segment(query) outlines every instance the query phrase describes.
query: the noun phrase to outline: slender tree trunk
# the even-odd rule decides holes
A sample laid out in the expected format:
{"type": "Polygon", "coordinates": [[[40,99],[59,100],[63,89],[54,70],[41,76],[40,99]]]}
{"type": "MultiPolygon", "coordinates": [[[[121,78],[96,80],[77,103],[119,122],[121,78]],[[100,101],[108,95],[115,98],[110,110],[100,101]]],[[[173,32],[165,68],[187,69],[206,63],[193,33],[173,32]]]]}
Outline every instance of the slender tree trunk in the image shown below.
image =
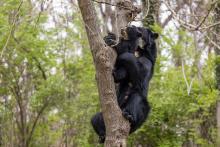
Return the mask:
{"type": "MultiPolygon", "coordinates": [[[[215,50],[216,56],[216,70],[215,68],[216,74],[217,88],[219,91],[219,93],[217,103],[217,111],[216,109],[217,113],[216,112],[217,116],[217,146],[219,147],[220,145],[220,51],[216,46],[215,50]]],[[[220,20],[220,1],[218,1],[216,5],[215,10],[214,20],[215,22],[219,22],[220,20]]],[[[213,38],[215,39],[216,44],[220,45],[220,40],[219,36],[216,35],[215,34],[213,38]]],[[[220,27],[218,24],[215,28],[215,32],[216,34],[220,34],[220,27]]]]}
{"type": "Polygon", "coordinates": [[[218,99],[217,104],[217,114],[216,112],[217,116],[217,146],[220,146],[220,103],[218,99]]]}
{"type": "MultiPolygon", "coordinates": [[[[99,27],[97,23],[98,22],[96,13],[95,8],[91,0],[78,0],[79,5],[85,25],[85,27],[87,34],[92,54],[94,63],[96,68],[96,76],[102,111],[106,128],[106,136],[105,147],[122,147],[126,146],[126,139],[129,133],[130,125],[128,121],[123,118],[121,111],[117,103],[116,97],[115,86],[114,81],[112,75],[112,71],[116,58],[116,54],[110,47],[106,46],[100,34],[101,34],[99,27]]],[[[117,23],[119,29],[126,26],[129,20],[127,17],[129,12],[132,12],[127,9],[122,9],[117,8],[117,23]]],[[[133,8],[130,1],[126,0],[123,0],[123,2],[119,4],[119,0],[117,4],[123,5],[125,7],[133,8]]]]}

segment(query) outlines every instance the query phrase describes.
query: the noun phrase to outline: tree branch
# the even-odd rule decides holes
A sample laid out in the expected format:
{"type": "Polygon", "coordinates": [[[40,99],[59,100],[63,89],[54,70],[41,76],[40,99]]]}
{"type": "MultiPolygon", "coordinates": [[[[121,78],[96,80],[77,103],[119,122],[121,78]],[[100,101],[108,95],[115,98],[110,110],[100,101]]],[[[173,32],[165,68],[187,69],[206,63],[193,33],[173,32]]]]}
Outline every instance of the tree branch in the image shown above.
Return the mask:
{"type": "Polygon", "coordinates": [[[220,22],[217,22],[208,26],[202,27],[201,27],[202,25],[205,21],[209,15],[212,9],[216,2],[213,2],[212,5],[207,14],[201,21],[198,25],[191,24],[186,22],[179,18],[178,18],[177,14],[169,5],[166,1],[163,1],[163,2],[172,14],[172,17],[179,22],[182,27],[190,31],[198,31],[208,29],[217,25],[220,25],[220,22]]]}
{"type": "MultiPolygon", "coordinates": [[[[161,25],[163,29],[169,22],[173,17],[171,13],[165,20],[162,24],[163,25],[161,25]]],[[[181,8],[181,6],[179,5],[175,8],[175,12],[178,12],[181,8]]]]}
{"type": "Polygon", "coordinates": [[[27,146],[28,146],[31,140],[35,129],[37,124],[40,117],[43,113],[45,109],[46,109],[49,104],[49,100],[51,99],[47,99],[43,106],[41,108],[38,112],[36,118],[34,119],[33,126],[32,125],[31,130],[28,136],[27,142],[27,146]]]}
{"type": "Polygon", "coordinates": [[[123,5],[114,4],[102,1],[94,0],[91,1],[102,4],[105,4],[117,7],[125,9],[134,11],[135,10],[129,7],[121,6],[123,5]]]}
{"type": "Polygon", "coordinates": [[[208,13],[206,15],[200,22],[196,27],[195,30],[198,30],[208,17],[211,11],[214,7],[214,4],[216,3],[212,3],[209,10],[208,9],[208,13]]]}

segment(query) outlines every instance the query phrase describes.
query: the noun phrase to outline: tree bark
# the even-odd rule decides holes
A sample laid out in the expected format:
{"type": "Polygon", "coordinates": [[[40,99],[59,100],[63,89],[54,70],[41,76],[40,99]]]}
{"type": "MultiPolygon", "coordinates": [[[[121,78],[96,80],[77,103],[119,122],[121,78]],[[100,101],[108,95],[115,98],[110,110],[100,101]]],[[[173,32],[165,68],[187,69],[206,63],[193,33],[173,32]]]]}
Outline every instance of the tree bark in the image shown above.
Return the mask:
{"type": "MultiPolygon", "coordinates": [[[[100,34],[101,34],[99,27],[97,23],[98,22],[96,13],[95,8],[91,0],[77,0],[81,11],[91,50],[96,71],[96,77],[101,106],[102,111],[106,128],[106,134],[105,147],[122,147],[126,146],[126,139],[129,134],[130,126],[129,122],[123,117],[120,109],[117,103],[115,88],[114,80],[112,76],[112,71],[115,61],[116,57],[116,53],[110,47],[106,46],[100,34]]],[[[129,20],[130,19],[126,17],[130,15],[127,14],[132,12],[130,10],[134,8],[131,2],[127,0],[122,0],[124,2],[118,1],[117,5],[124,5],[122,6],[130,9],[123,9],[117,7],[117,13],[116,17],[118,26],[119,29],[126,26],[129,20]]],[[[119,37],[119,31],[117,31],[118,35],[119,37]]]]}

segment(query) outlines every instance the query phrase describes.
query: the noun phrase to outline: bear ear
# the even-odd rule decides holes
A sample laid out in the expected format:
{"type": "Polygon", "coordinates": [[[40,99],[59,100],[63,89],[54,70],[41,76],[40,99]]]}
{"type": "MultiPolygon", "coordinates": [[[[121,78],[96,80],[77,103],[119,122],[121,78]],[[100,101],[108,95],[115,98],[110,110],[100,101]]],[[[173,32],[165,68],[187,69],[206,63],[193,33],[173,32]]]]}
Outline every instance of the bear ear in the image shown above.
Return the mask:
{"type": "Polygon", "coordinates": [[[159,34],[157,33],[153,33],[153,37],[155,41],[159,36],[159,34]]]}
{"type": "Polygon", "coordinates": [[[137,35],[138,37],[142,37],[142,33],[139,31],[137,31],[137,35]]]}

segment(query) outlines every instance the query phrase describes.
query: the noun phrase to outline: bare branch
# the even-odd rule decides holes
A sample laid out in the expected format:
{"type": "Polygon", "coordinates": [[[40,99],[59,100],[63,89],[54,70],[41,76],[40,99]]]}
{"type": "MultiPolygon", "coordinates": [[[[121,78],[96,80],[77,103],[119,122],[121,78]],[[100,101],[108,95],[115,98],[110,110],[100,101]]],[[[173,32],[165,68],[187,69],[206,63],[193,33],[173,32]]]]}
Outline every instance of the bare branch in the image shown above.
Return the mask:
{"type": "MultiPolygon", "coordinates": [[[[172,14],[170,14],[165,20],[162,24],[162,26],[161,24],[162,28],[164,28],[172,18],[172,14]]],[[[175,12],[177,12],[182,8],[180,7],[182,6],[178,5],[175,10],[175,12]]]]}
{"type": "Polygon", "coordinates": [[[186,83],[187,89],[187,94],[190,95],[190,92],[192,87],[193,81],[194,79],[191,80],[190,85],[188,82],[186,77],[184,65],[183,60],[182,63],[182,71],[185,83],[186,83]]]}
{"type": "Polygon", "coordinates": [[[220,50],[220,46],[215,42],[208,36],[206,36],[207,39],[219,50],[220,50]]]}
{"type": "Polygon", "coordinates": [[[220,22],[215,23],[208,26],[202,27],[201,27],[202,25],[205,21],[209,15],[212,9],[213,9],[213,4],[214,6],[215,2],[212,3],[212,5],[207,14],[200,22],[198,25],[191,24],[186,22],[179,18],[177,14],[169,5],[166,1],[163,1],[163,2],[172,14],[172,17],[179,22],[181,26],[190,31],[199,31],[211,28],[217,25],[220,25],[220,22]]]}
{"type": "Polygon", "coordinates": [[[170,11],[172,13],[172,17],[180,23],[185,29],[192,30],[192,28],[195,28],[195,26],[186,22],[179,18],[178,17],[176,13],[169,5],[169,4],[164,1],[163,2],[170,11]]]}
{"type": "Polygon", "coordinates": [[[130,10],[134,10],[132,9],[131,8],[120,5],[110,3],[102,1],[94,0],[91,1],[102,4],[105,4],[117,7],[130,10]]]}
{"type": "Polygon", "coordinates": [[[216,23],[208,25],[208,26],[203,27],[197,30],[204,30],[209,29],[218,25],[220,25],[220,22],[216,22],[216,23]]]}
{"type": "Polygon", "coordinates": [[[211,11],[214,7],[214,4],[216,3],[212,3],[209,10],[208,9],[208,13],[206,15],[200,22],[196,27],[195,30],[198,30],[208,17],[211,11]]]}

